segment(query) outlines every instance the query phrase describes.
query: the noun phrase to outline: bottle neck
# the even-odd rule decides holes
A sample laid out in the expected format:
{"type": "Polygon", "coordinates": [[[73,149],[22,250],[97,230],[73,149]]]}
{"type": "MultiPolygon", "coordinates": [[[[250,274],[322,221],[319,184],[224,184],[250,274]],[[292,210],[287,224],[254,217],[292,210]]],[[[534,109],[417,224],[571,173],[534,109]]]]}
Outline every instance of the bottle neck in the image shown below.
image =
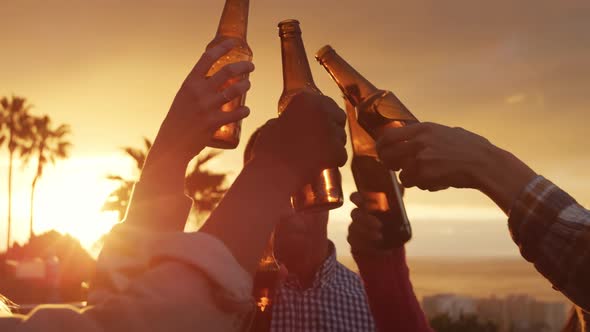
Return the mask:
{"type": "Polygon", "coordinates": [[[345,101],[346,109],[349,127],[350,134],[350,138],[352,145],[354,156],[368,156],[372,157],[377,158],[376,146],[375,142],[371,137],[361,126],[358,122],[355,108],[346,98],[345,101]]]}
{"type": "Polygon", "coordinates": [[[341,57],[330,46],[326,46],[320,50],[316,56],[316,58],[321,65],[325,68],[353,106],[356,106],[371,96],[380,91],[371,82],[366,79],[341,57]]]}
{"type": "Polygon", "coordinates": [[[246,40],[249,9],[249,0],[226,0],[225,4],[219,24],[217,32],[217,37],[221,36],[230,37],[246,40]]]}
{"type": "Polygon", "coordinates": [[[283,75],[284,91],[295,90],[306,88],[317,89],[314,82],[301,35],[301,32],[288,32],[280,34],[281,42],[282,59],[283,67],[283,75]]]}

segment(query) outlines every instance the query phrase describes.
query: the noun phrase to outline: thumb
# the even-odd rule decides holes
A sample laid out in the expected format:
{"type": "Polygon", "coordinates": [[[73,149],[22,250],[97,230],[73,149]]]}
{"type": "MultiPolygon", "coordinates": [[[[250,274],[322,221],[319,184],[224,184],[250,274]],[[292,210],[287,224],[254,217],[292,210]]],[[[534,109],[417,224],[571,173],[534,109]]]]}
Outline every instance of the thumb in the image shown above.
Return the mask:
{"type": "Polygon", "coordinates": [[[427,129],[428,124],[424,123],[419,123],[397,128],[389,128],[384,130],[383,134],[376,144],[377,150],[380,150],[384,148],[389,145],[404,141],[410,140],[421,133],[427,129]]]}

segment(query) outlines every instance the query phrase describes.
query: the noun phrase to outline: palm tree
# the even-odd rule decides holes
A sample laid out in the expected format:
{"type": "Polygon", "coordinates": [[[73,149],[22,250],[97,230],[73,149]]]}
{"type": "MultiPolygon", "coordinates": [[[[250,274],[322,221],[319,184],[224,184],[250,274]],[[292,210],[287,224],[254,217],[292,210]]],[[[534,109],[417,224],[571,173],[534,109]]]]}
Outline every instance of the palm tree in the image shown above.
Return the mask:
{"type": "MultiPolygon", "coordinates": [[[[131,179],[127,179],[118,175],[108,175],[107,179],[118,182],[120,183],[119,187],[109,194],[102,208],[103,211],[113,211],[117,212],[119,221],[122,221],[125,215],[135,180],[131,179]]],[[[151,148],[152,143],[149,139],[144,137],[144,147],[139,149],[131,147],[123,147],[122,150],[135,161],[137,174],[141,172],[148,153],[151,148]]]]}
{"type": "Polygon", "coordinates": [[[189,172],[186,178],[185,185],[186,191],[193,200],[193,212],[196,216],[198,221],[203,217],[213,211],[228,190],[225,186],[227,175],[226,173],[216,173],[205,169],[205,165],[221,153],[216,151],[210,152],[201,157],[198,157],[193,169],[189,172]]]}
{"type": "Polygon", "coordinates": [[[4,96],[0,101],[0,112],[2,115],[1,119],[5,132],[0,139],[2,143],[7,140],[8,144],[9,156],[8,183],[8,198],[7,221],[7,248],[9,248],[11,239],[12,207],[12,172],[13,168],[14,154],[17,150],[21,150],[25,147],[26,139],[29,135],[31,127],[31,120],[28,112],[31,107],[27,102],[26,98],[13,96],[9,99],[4,96]]]}
{"type": "MultiPolygon", "coordinates": [[[[205,165],[210,161],[219,155],[219,152],[210,152],[201,157],[197,158],[195,165],[186,177],[185,185],[187,194],[193,198],[195,208],[193,211],[198,217],[213,211],[227,190],[224,186],[226,180],[227,174],[211,172],[205,169],[205,165]]],[[[119,182],[121,184],[112,192],[111,192],[102,208],[103,211],[114,211],[118,213],[118,217],[120,221],[124,219],[133,186],[136,180],[132,179],[128,179],[118,175],[108,175],[107,179],[119,182]]],[[[130,147],[126,147],[122,148],[125,153],[135,161],[137,174],[139,174],[145,162],[147,155],[152,145],[150,139],[144,138],[144,147],[139,149],[130,147]]]]}
{"type": "Polygon", "coordinates": [[[63,124],[54,129],[49,116],[45,115],[46,116],[33,118],[29,145],[20,153],[24,158],[26,164],[32,156],[36,158],[37,166],[35,175],[31,185],[30,208],[30,238],[33,238],[34,196],[37,183],[42,176],[47,163],[55,164],[58,159],[66,159],[69,155],[72,144],[68,141],[66,136],[71,133],[69,125],[63,124]]]}

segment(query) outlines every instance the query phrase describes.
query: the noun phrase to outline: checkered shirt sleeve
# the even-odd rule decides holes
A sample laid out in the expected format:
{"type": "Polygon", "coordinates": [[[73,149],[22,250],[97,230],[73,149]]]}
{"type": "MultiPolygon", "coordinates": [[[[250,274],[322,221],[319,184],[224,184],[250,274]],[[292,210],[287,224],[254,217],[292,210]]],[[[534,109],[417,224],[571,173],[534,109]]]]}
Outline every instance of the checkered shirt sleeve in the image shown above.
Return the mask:
{"type": "Polygon", "coordinates": [[[518,246],[524,258],[535,265],[536,269],[552,283],[554,288],[560,291],[583,309],[590,312],[590,211],[586,210],[569,195],[554,184],[543,177],[539,176],[528,184],[519,198],[513,205],[508,223],[513,239],[518,246]]]}

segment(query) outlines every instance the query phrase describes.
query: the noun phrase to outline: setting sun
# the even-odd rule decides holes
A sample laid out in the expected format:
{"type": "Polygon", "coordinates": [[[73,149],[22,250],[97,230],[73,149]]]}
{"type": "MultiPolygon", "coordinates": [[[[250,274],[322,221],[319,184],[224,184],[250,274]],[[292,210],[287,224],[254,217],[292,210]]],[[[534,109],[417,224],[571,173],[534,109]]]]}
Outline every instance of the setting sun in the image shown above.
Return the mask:
{"type": "MultiPolygon", "coordinates": [[[[39,234],[54,229],[62,233],[67,233],[80,240],[81,244],[90,251],[98,239],[107,232],[117,221],[117,213],[101,211],[102,206],[110,192],[117,187],[117,183],[106,180],[105,175],[112,173],[120,174],[126,177],[133,176],[131,165],[121,153],[121,156],[74,158],[64,162],[56,169],[49,167],[47,171],[47,176],[40,181],[36,193],[34,215],[34,233],[39,234]]],[[[15,193],[14,232],[15,239],[19,242],[24,243],[28,234],[29,209],[28,202],[29,192],[25,179],[20,179],[23,184],[15,193]]]]}

